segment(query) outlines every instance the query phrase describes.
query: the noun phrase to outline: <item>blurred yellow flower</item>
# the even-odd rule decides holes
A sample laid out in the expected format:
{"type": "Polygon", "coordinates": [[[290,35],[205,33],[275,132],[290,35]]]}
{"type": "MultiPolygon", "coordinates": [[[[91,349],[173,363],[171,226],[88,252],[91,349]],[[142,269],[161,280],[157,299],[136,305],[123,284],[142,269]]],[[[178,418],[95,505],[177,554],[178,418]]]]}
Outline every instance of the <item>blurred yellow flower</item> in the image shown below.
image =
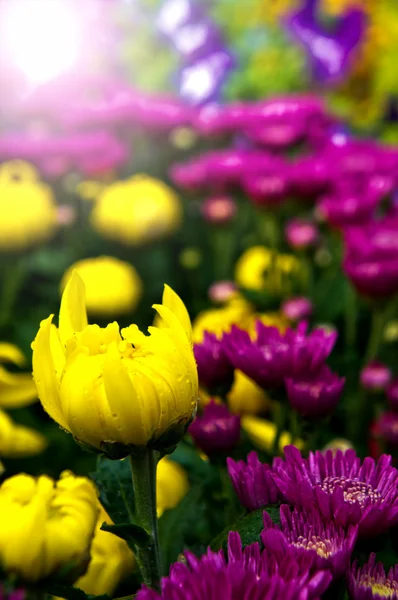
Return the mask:
{"type": "Polygon", "coordinates": [[[33,373],[39,396],[44,408],[55,421],[78,440],[101,451],[109,449],[108,443],[116,442],[124,446],[122,453],[126,456],[130,451],[129,446],[141,446],[155,443],[160,436],[171,434],[177,439],[196,411],[198,391],[198,379],[191,341],[191,325],[188,313],[181,299],[166,285],[162,305],[153,305],[160,317],[158,327],[148,327],[149,336],[143,334],[135,324],[120,331],[116,321],[104,328],[87,324],[84,283],[78,274],[74,271],[62,296],[58,330],[52,323],[52,316],[43,321],[33,344],[33,373]]]}
{"type": "Polygon", "coordinates": [[[157,513],[159,518],[164,511],[172,509],[182,500],[189,490],[189,483],[187,475],[185,471],[180,465],[168,458],[166,456],[158,462],[156,487],[157,497],[157,513]]]}
{"type": "Polygon", "coordinates": [[[233,413],[241,415],[253,415],[266,411],[269,405],[269,399],[264,391],[252,380],[240,371],[235,369],[234,378],[234,382],[230,391],[227,395],[228,406],[233,413]]]}
{"type": "Polygon", "coordinates": [[[39,180],[37,171],[30,164],[16,160],[0,165],[0,251],[24,250],[33,244],[43,242],[50,238],[57,226],[57,216],[55,200],[51,188],[39,180]]]}
{"type": "MultiPolygon", "coordinates": [[[[247,434],[254,445],[258,448],[268,452],[272,452],[273,444],[276,434],[276,425],[270,421],[253,416],[242,416],[241,424],[242,428],[247,434]]],[[[292,439],[290,433],[284,431],[280,439],[279,450],[282,453],[284,446],[292,444],[292,439]]],[[[303,442],[300,440],[295,440],[294,443],[299,449],[303,448],[303,442]]]]}
{"type": "MultiPolygon", "coordinates": [[[[12,373],[8,371],[0,364],[0,407],[5,408],[18,408],[28,405],[37,400],[37,393],[35,384],[30,373],[12,373]]],[[[18,366],[23,366],[25,359],[21,351],[14,344],[5,343],[0,343],[0,362],[11,362],[18,366]]]]}
{"type": "Polygon", "coordinates": [[[246,322],[249,317],[254,314],[252,305],[240,296],[235,296],[224,306],[220,308],[214,308],[203,311],[197,316],[193,324],[193,342],[201,342],[205,331],[211,332],[218,336],[225,332],[229,331],[234,324],[242,325],[242,322],[246,322]]]}
{"type": "Polygon", "coordinates": [[[3,458],[15,458],[32,456],[40,453],[46,448],[47,444],[45,437],[40,433],[22,425],[14,423],[10,417],[5,412],[0,409],[0,456],[3,458]]]}
{"type": "Polygon", "coordinates": [[[106,238],[112,239],[128,245],[140,245],[157,240],[173,233],[179,228],[182,220],[182,207],[179,199],[172,189],[161,181],[145,175],[136,175],[124,181],[119,181],[107,187],[97,200],[91,214],[91,222],[93,227],[106,238]]]}
{"type": "Polygon", "coordinates": [[[276,295],[288,295],[294,288],[294,284],[300,283],[304,283],[306,276],[302,263],[296,256],[288,254],[279,254],[263,246],[253,246],[244,252],[237,262],[235,272],[235,279],[238,285],[244,288],[256,291],[266,291],[276,295]]]}
{"type": "Polygon", "coordinates": [[[93,484],[87,478],[77,477],[66,471],[57,482],[47,476],[41,476],[37,479],[29,475],[21,474],[8,478],[0,487],[0,567],[9,575],[15,575],[28,582],[36,582],[50,576],[57,577],[73,582],[86,568],[90,557],[89,552],[98,514],[97,494],[93,484]]]}
{"type": "Polygon", "coordinates": [[[113,524],[113,522],[100,504],[98,503],[99,511],[99,515],[93,541],[91,547],[91,558],[87,572],[76,582],[74,587],[81,589],[87,594],[92,595],[102,595],[106,594],[112,596],[119,583],[133,570],[135,563],[134,555],[125,541],[111,533],[101,530],[102,523],[113,524]]]}
{"type": "Polygon", "coordinates": [[[134,267],[130,264],[113,257],[101,256],[96,258],[85,259],[77,262],[67,269],[61,281],[61,293],[64,289],[74,270],[76,270],[84,282],[86,291],[86,307],[89,314],[109,316],[133,312],[137,305],[142,293],[142,282],[134,267]]]}

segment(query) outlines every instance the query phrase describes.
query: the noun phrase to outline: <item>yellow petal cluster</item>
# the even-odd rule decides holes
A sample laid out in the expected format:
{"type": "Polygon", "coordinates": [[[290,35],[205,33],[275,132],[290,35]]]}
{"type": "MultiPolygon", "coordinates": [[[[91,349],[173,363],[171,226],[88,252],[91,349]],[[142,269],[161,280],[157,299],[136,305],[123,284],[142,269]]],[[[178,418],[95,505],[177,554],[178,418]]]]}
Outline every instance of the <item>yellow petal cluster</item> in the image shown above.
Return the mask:
{"type": "MultiPolygon", "coordinates": [[[[30,404],[37,399],[37,395],[36,388],[30,373],[12,373],[8,371],[2,366],[0,366],[0,408],[19,408],[30,404]]],[[[0,362],[10,362],[20,367],[24,365],[25,359],[22,353],[18,347],[10,343],[2,342],[0,345],[0,362]]]]}
{"type": "Polygon", "coordinates": [[[173,233],[179,228],[182,220],[182,207],[179,199],[172,189],[161,181],[145,175],[136,175],[126,180],[116,182],[106,188],[97,200],[91,214],[92,227],[105,237],[129,245],[139,246],[160,239],[173,233]]]}
{"type": "Polygon", "coordinates": [[[68,571],[71,578],[76,573],[75,580],[88,563],[90,547],[98,516],[97,494],[93,485],[88,479],[66,472],[58,482],[44,475],[37,478],[21,473],[8,479],[0,486],[0,566],[9,575],[13,574],[28,582],[36,582],[51,576],[55,577],[63,571],[68,571]]]}
{"type": "Polygon", "coordinates": [[[196,409],[198,390],[197,370],[192,348],[190,319],[184,304],[171,288],[165,286],[162,305],[153,305],[160,317],[158,327],[148,327],[149,335],[143,334],[135,324],[120,331],[117,323],[113,322],[104,328],[87,324],[84,283],[75,271],[69,280],[62,297],[58,328],[52,324],[52,316],[43,321],[33,344],[33,373],[39,397],[45,410],[64,429],[70,432],[78,440],[99,450],[104,450],[104,443],[117,443],[127,446],[141,446],[153,443],[163,434],[189,422],[196,409]]]}
{"type": "Polygon", "coordinates": [[[258,291],[265,291],[273,294],[282,296],[290,294],[294,289],[295,284],[304,284],[306,279],[306,274],[301,262],[296,256],[288,254],[279,254],[263,246],[253,246],[244,252],[237,262],[235,272],[235,279],[237,284],[243,288],[258,291]]]}
{"type": "Polygon", "coordinates": [[[234,414],[245,415],[253,415],[265,412],[269,405],[269,399],[263,389],[258,386],[255,382],[239,370],[235,370],[234,377],[234,381],[231,389],[227,396],[228,405],[230,409],[234,414]]]}
{"type": "Polygon", "coordinates": [[[101,530],[102,523],[113,524],[113,522],[100,504],[98,502],[99,515],[91,548],[91,559],[86,573],[76,582],[74,587],[81,589],[87,594],[92,595],[102,595],[106,594],[112,596],[119,583],[133,570],[135,563],[134,555],[125,541],[111,533],[101,530]]]}
{"type": "Polygon", "coordinates": [[[220,308],[213,308],[203,311],[198,315],[193,324],[193,340],[198,343],[203,340],[203,336],[205,331],[215,334],[218,338],[225,332],[229,331],[233,325],[239,324],[241,326],[254,314],[252,305],[240,296],[232,298],[226,305],[220,308]]]}
{"type": "Polygon", "coordinates": [[[166,457],[159,461],[157,469],[157,479],[156,483],[157,501],[157,513],[159,518],[165,510],[171,510],[182,500],[189,490],[189,483],[187,475],[185,471],[180,465],[166,457]]]}
{"type": "Polygon", "coordinates": [[[22,425],[14,423],[10,417],[5,412],[0,409],[0,456],[3,458],[16,458],[32,456],[41,453],[47,446],[46,438],[42,434],[22,425]]]}
{"type": "Polygon", "coordinates": [[[86,307],[89,314],[109,316],[133,312],[137,305],[142,293],[142,282],[135,268],[130,264],[116,258],[107,256],[99,257],[81,260],[72,265],[65,273],[61,282],[61,291],[63,291],[74,270],[76,270],[84,282],[86,291],[86,307]]]}
{"type": "Polygon", "coordinates": [[[11,161],[0,166],[0,251],[16,251],[23,250],[34,244],[45,241],[51,237],[57,225],[56,206],[51,188],[38,179],[38,175],[34,167],[22,161],[11,161]]]}

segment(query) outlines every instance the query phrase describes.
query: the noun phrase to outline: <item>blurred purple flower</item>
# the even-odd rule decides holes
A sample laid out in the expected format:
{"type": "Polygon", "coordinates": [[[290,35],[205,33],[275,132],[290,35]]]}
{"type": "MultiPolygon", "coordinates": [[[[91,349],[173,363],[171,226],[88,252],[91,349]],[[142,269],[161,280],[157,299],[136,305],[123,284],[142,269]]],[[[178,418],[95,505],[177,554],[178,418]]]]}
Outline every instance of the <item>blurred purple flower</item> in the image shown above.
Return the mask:
{"type": "Polygon", "coordinates": [[[288,243],[292,248],[299,250],[314,246],[318,240],[319,236],[319,232],[317,226],[311,221],[296,218],[289,220],[285,228],[285,236],[288,243]]]}
{"type": "Polygon", "coordinates": [[[288,189],[289,182],[283,170],[273,171],[256,174],[251,174],[242,178],[242,187],[254,204],[260,206],[276,206],[280,205],[282,201],[288,199],[288,189]]]}
{"type": "Polygon", "coordinates": [[[328,332],[321,328],[315,329],[307,335],[308,325],[304,322],[299,323],[296,330],[288,328],[283,334],[275,327],[265,325],[257,320],[256,325],[256,335],[254,339],[245,331],[233,326],[230,332],[223,335],[223,342],[226,353],[233,365],[252,379],[263,388],[283,387],[285,377],[293,377],[305,373],[309,375],[319,370],[331,352],[336,341],[337,332],[328,332]]]}
{"type": "Polygon", "coordinates": [[[272,467],[265,463],[261,463],[256,452],[252,450],[247,457],[247,463],[243,460],[235,461],[231,458],[227,458],[227,462],[228,472],[233,484],[236,493],[239,499],[240,503],[250,511],[253,511],[266,506],[270,504],[274,504],[280,500],[280,494],[278,489],[275,485],[271,476],[272,467]]]}
{"type": "Polygon", "coordinates": [[[332,169],[330,164],[324,157],[314,155],[310,157],[298,158],[290,167],[289,178],[292,192],[302,197],[311,199],[319,194],[324,192],[329,188],[332,178],[332,169]]]}
{"type": "Polygon", "coordinates": [[[364,537],[372,537],[386,531],[398,522],[398,472],[391,464],[391,457],[383,454],[377,463],[370,457],[365,458],[363,462],[356,455],[354,450],[349,450],[344,453],[340,451],[310,452],[307,459],[303,458],[299,450],[293,446],[285,446],[285,459],[275,459],[273,467],[273,480],[287,502],[295,506],[301,506],[309,509],[313,506],[317,506],[323,517],[345,527],[351,524],[359,524],[359,536],[364,537]]]}
{"type": "Polygon", "coordinates": [[[386,393],[388,401],[391,407],[394,411],[398,412],[398,378],[395,378],[390,384],[387,389],[386,393]]]}
{"type": "Polygon", "coordinates": [[[313,307],[312,303],[308,298],[304,297],[294,297],[288,299],[284,301],[281,307],[281,311],[284,316],[291,321],[294,322],[310,318],[313,312],[313,307]]]}
{"type": "Polygon", "coordinates": [[[347,11],[336,23],[333,30],[328,29],[319,21],[317,16],[318,0],[306,0],[301,8],[286,19],[286,25],[298,42],[302,44],[307,53],[314,79],[321,83],[334,83],[341,80],[349,71],[352,54],[362,38],[365,31],[366,19],[364,12],[360,10],[354,9],[347,11]]]}
{"type": "Polygon", "coordinates": [[[170,575],[162,579],[160,593],[144,588],[137,593],[136,600],[279,600],[318,600],[320,596],[327,588],[331,581],[331,574],[325,570],[316,570],[310,556],[297,556],[288,549],[279,561],[265,550],[261,551],[257,542],[242,548],[241,538],[237,532],[230,532],[228,539],[228,563],[222,550],[213,553],[210,549],[200,558],[187,551],[185,555],[187,564],[175,563],[171,566],[170,575]]]}
{"type": "Polygon", "coordinates": [[[294,378],[286,378],[285,382],[288,399],[291,407],[298,412],[301,416],[309,418],[319,418],[324,417],[333,412],[337,405],[341,395],[345,382],[345,378],[341,378],[325,365],[319,371],[313,375],[308,375],[305,373],[294,378]]]}
{"type": "Polygon", "coordinates": [[[280,508],[280,527],[274,524],[267,512],[263,513],[264,529],[261,535],[262,543],[269,553],[278,556],[282,548],[288,546],[298,553],[308,553],[312,555],[318,569],[329,569],[335,578],[341,577],[349,566],[350,558],[356,542],[358,530],[358,526],[351,525],[346,529],[332,522],[325,522],[317,510],[293,509],[283,504],[280,508]]]}
{"type": "Polygon", "coordinates": [[[356,560],[346,574],[348,592],[350,600],[380,600],[383,598],[390,600],[398,600],[398,565],[393,566],[386,575],[383,563],[376,563],[376,553],[371,553],[367,562],[361,568],[356,560]]]}
{"type": "Polygon", "coordinates": [[[360,384],[366,389],[370,391],[384,391],[391,380],[391,370],[384,364],[378,361],[370,361],[362,370],[360,374],[360,384]]]}
{"type": "Polygon", "coordinates": [[[378,420],[377,427],[384,441],[390,445],[394,447],[398,447],[398,414],[393,411],[386,411],[380,416],[378,420]]]}
{"type": "Polygon", "coordinates": [[[227,224],[235,217],[237,210],[237,205],[233,197],[225,195],[220,195],[212,196],[204,200],[201,205],[201,213],[203,217],[208,223],[215,224],[227,224]]]}
{"type": "Polygon", "coordinates": [[[205,331],[202,342],[194,344],[194,353],[197,364],[200,383],[204,385],[211,392],[215,392],[215,390],[221,386],[227,388],[232,385],[234,374],[234,368],[225,352],[224,345],[220,339],[219,340],[215,334],[205,331]]]}
{"type": "Polygon", "coordinates": [[[202,415],[196,417],[189,428],[189,432],[194,441],[196,446],[206,453],[210,457],[216,454],[229,452],[238,444],[240,437],[240,417],[229,412],[227,406],[223,404],[216,404],[213,400],[205,407],[202,415]]]}

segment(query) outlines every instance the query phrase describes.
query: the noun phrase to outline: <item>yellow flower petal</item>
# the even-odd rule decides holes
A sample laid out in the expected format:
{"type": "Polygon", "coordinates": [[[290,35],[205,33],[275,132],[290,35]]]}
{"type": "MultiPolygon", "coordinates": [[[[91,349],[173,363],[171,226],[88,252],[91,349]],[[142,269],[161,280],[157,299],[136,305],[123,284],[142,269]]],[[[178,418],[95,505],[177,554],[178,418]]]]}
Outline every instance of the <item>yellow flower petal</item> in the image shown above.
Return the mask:
{"type": "Polygon", "coordinates": [[[0,366],[0,406],[4,408],[17,408],[29,405],[37,400],[37,392],[35,384],[30,373],[9,373],[7,370],[0,366]]]}
{"type": "MultiPolygon", "coordinates": [[[[162,300],[162,306],[170,310],[177,319],[184,330],[189,341],[192,342],[192,330],[191,321],[187,310],[183,302],[176,292],[173,291],[171,287],[165,284],[162,300]]],[[[158,325],[159,328],[164,327],[171,327],[166,317],[161,314],[164,324],[160,321],[158,325]]],[[[157,304],[153,307],[157,310],[157,304]]]]}
{"type": "Polygon", "coordinates": [[[169,458],[165,457],[159,461],[157,469],[157,513],[159,518],[165,510],[173,509],[182,500],[189,490],[189,481],[185,470],[178,464],[169,458]]]}
{"type": "Polygon", "coordinates": [[[0,345],[0,362],[10,362],[19,366],[23,366],[25,362],[25,358],[23,354],[20,349],[16,346],[10,343],[2,342],[0,345]]]}
{"type": "MultiPolygon", "coordinates": [[[[262,450],[269,452],[271,452],[276,434],[276,428],[275,424],[267,420],[261,419],[257,417],[247,415],[247,416],[242,417],[241,422],[242,428],[244,429],[255,446],[262,450]]],[[[291,435],[287,432],[283,432],[280,441],[279,449],[281,453],[284,447],[292,443],[291,435]]],[[[303,440],[295,440],[295,444],[299,449],[303,448],[303,440]]]]}
{"type": "Polygon", "coordinates": [[[85,303],[85,287],[83,281],[75,270],[71,276],[66,286],[62,296],[59,319],[59,332],[62,343],[66,345],[67,341],[72,338],[74,333],[82,331],[88,325],[85,303]]]}
{"type": "Polygon", "coordinates": [[[42,434],[24,426],[14,423],[8,415],[4,411],[0,410],[0,456],[3,458],[15,458],[31,456],[41,453],[45,449],[47,445],[46,439],[42,434]]]}

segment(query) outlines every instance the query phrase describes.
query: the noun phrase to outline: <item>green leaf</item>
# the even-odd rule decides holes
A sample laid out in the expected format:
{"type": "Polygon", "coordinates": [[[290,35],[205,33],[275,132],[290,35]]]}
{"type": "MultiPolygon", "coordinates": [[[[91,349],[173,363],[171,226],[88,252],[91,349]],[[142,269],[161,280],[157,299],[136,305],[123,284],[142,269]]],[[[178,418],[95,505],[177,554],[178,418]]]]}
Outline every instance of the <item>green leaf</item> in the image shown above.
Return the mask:
{"type": "Polygon", "coordinates": [[[131,523],[114,524],[112,525],[105,523],[101,524],[101,530],[109,532],[115,535],[129,543],[131,545],[135,545],[141,548],[145,548],[149,546],[151,542],[151,538],[147,532],[143,528],[138,526],[131,523]]]}
{"type": "Polygon", "coordinates": [[[95,482],[100,492],[100,500],[109,515],[115,524],[123,524],[133,522],[133,503],[134,495],[129,460],[110,460],[102,456],[98,458],[96,472],[89,474],[95,482]]]}
{"type": "Polygon", "coordinates": [[[110,600],[110,598],[107,594],[96,596],[88,595],[83,591],[77,588],[60,584],[56,584],[54,583],[45,588],[45,592],[50,595],[54,597],[59,597],[64,598],[67,600],[110,600]]]}
{"type": "Polygon", "coordinates": [[[210,543],[210,547],[215,551],[227,547],[228,535],[230,531],[235,531],[239,533],[242,541],[242,546],[244,547],[254,542],[260,542],[260,534],[263,528],[263,516],[264,510],[268,513],[274,523],[279,525],[279,507],[275,506],[271,506],[265,509],[263,509],[259,509],[248,514],[231,525],[229,525],[210,543]]]}
{"type": "Polygon", "coordinates": [[[314,286],[313,297],[312,299],[314,304],[316,314],[315,315],[317,321],[326,322],[330,322],[343,315],[346,297],[346,289],[347,283],[344,275],[340,269],[333,271],[330,268],[327,273],[317,279],[316,285],[314,286]]]}

